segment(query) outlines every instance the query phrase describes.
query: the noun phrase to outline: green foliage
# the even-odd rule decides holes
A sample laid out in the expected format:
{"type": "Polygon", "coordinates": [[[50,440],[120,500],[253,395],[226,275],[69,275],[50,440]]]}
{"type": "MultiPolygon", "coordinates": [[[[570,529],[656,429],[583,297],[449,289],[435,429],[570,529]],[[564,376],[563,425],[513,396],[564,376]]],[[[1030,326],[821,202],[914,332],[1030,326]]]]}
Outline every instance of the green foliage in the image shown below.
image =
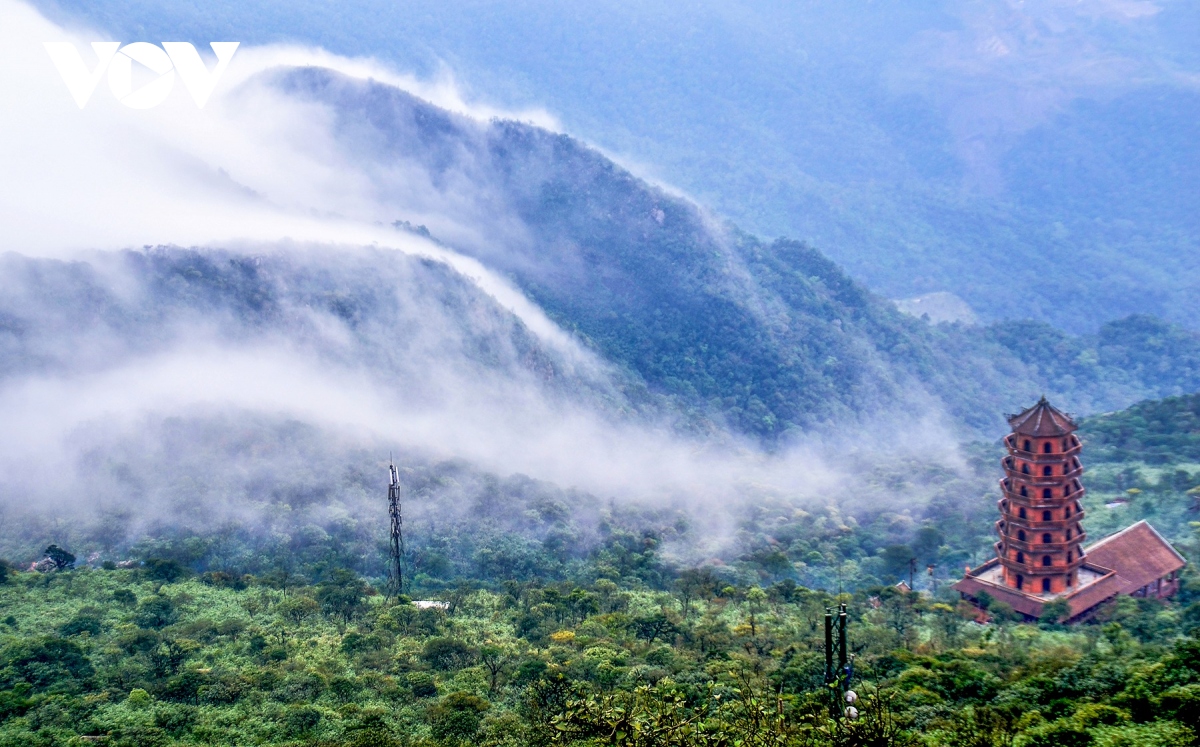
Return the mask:
{"type": "Polygon", "coordinates": [[[0,649],[0,689],[12,689],[23,682],[35,690],[62,691],[72,692],[82,689],[94,674],[93,666],[83,650],[75,642],[48,636],[37,636],[12,641],[0,649]]]}
{"type": "Polygon", "coordinates": [[[45,558],[51,562],[56,570],[66,570],[74,567],[76,559],[74,555],[55,544],[50,544],[44,552],[45,558]]]}
{"type": "MultiPolygon", "coordinates": [[[[602,548],[577,564],[570,579],[442,582],[426,576],[414,593],[446,600],[450,609],[418,608],[408,599],[385,599],[356,573],[328,562],[272,574],[162,575],[150,561],[135,569],[16,572],[0,589],[0,608],[9,613],[0,631],[0,745],[69,743],[78,736],[106,736],[112,744],[529,745],[910,745],[926,747],[1012,747],[1053,744],[1107,746],[1192,744],[1200,722],[1200,586],[1188,576],[1176,601],[1119,597],[1082,624],[1064,625],[1065,606],[1051,602],[1042,625],[1021,625],[1005,604],[991,599],[987,626],[974,623],[975,612],[919,573],[916,594],[883,584],[887,552],[954,565],[973,541],[986,547],[995,508],[990,494],[974,509],[960,498],[969,482],[949,482],[953,503],[931,502],[927,515],[844,516],[833,509],[805,511],[767,496],[738,528],[744,554],[728,564],[674,572],[656,553],[664,531],[632,531],[612,516],[602,548]],[[834,721],[823,682],[824,650],[821,622],[826,606],[848,603],[859,719],[834,721]],[[838,597],[799,582],[828,572],[829,562],[854,582],[838,597]],[[781,571],[759,561],[770,552],[786,556],[790,568],[781,571]]],[[[1178,479],[1188,462],[1165,467],[1120,461],[1090,463],[1101,507],[1107,491],[1140,485],[1136,500],[1160,515],[1187,516],[1191,480],[1178,479]]],[[[145,557],[184,557],[205,539],[185,538],[145,557]]],[[[529,504],[556,515],[556,493],[546,491],[529,504]]],[[[461,550],[438,544],[447,562],[463,568],[461,550]]],[[[994,464],[992,447],[978,447],[980,472],[994,464]]],[[[1185,537],[1180,549],[1193,554],[1200,543],[1185,537]]]]}
{"type": "Polygon", "coordinates": [[[332,571],[329,578],[317,586],[315,597],[326,612],[340,617],[347,624],[363,611],[365,598],[372,589],[357,576],[348,570],[339,568],[332,571]]]}
{"type": "Polygon", "coordinates": [[[150,558],[143,562],[143,570],[149,578],[167,583],[173,583],[183,578],[189,574],[189,570],[175,559],[150,558]]]}
{"type": "Polygon", "coordinates": [[[431,638],[425,645],[421,654],[421,658],[435,669],[444,671],[460,669],[471,664],[475,660],[476,652],[464,642],[454,638],[431,638]]]}
{"type": "Polygon", "coordinates": [[[634,589],[603,579],[592,584],[515,585],[503,592],[469,591],[456,600],[454,613],[431,616],[428,629],[415,623],[424,610],[364,593],[350,622],[339,606],[314,602],[332,582],[353,588],[362,581],[331,573],[320,585],[218,587],[195,578],[176,581],[167,597],[142,570],[75,571],[68,595],[64,585],[10,584],[0,588],[0,603],[22,618],[52,620],[56,636],[15,628],[0,647],[0,744],[107,734],[114,743],[163,745],[248,743],[358,745],[693,745],[1011,747],[1016,744],[1175,744],[1190,737],[1200,717],[1200,641],[1186,636],[1182,614],[1144,640],[1113,621],[1053,630],[999,621],[981,628],[939,601],[881,586],[839,598],[850,605],[859,718],[835,724],[824,691],[821,616],[834,597],[795,585],[727,585],[713,596],[711,579],[678,584],[676,593],[634,589]],[[551,621],[553,633],[536,646],[517,634],[529,613],[551,621]],[[113,601],[120,588],[142,598],[133,608],[113,601]]]}
{"type": "Polygon", "coordinates": [[[1081,430],[1090,458],[1121,462],[1140,461],[1152,464],[1165,464],[1177,462],[1200,462],[1200,393],[1151,401],[1142,402],[1122,411],[1090,418],[1081,430]]]}
{"type": "Polygon", "coordinates": [[[172,624],[177,620],[178,616],[177,606],[174,600],[166,596],[156,594],[145,599],[138,603],[134,621],[138,627],[146,629],[160,629],[172,624]]]}
{"type": "Polygon", "coordinates": [[[443,743],[452,744],[472,743],[479,729],[482,719],[482,714],[490,708],[490,704],[484,699],[465,692],[455,692],[447,695],[442,700],[430,707],[428,712],[431,734],[443,743]]]}

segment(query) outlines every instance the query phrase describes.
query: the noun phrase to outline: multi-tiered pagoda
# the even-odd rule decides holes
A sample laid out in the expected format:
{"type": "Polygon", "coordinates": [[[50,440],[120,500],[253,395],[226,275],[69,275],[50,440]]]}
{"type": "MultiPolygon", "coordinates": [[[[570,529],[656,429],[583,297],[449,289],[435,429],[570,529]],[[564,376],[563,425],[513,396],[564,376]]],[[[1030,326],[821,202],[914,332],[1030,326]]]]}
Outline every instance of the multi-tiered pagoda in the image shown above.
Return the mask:
{"type": "Polygon", "coordinates": [[[1081,502],[1084,491],[1079,478],[1083,471],[1079,458],[1081,443],[1074,433],[1077,428],[1073,421],[1042,398],[1036,405],[1008,419],[1013,432],[1004,440],[1009,454],[1002,462],[1006,474],[1001,481],[1002,497],[999,502],[1001,518],[996,524],[1000,539],[995,546],[1005,583],[1012,588],[1040,593],[1064,593],[1077,585],[1084,555],[1081,547],[1086,535],[1080,524],[1084,514],[1081,502]]]}
{"type": "Polygon", "coordinates": [[[1043,397],[1038,403],[1008,419],[1013,432],[1004,439],[1008,454],[1002,461],[1000,518],[995,525],[1000,539],[995,544],[996,557],[972,571],[954,586],[965,598],[978,602],[984,594],[1007,603],[1026,618],[1040,618],[1044,603],[1059,598],[1067,600],[1071,619],[1080,619],[1117,594],[1165,596],[1176,591],[1178,571],[1185,565],[1184,559],[1144,520],[1086,548],[1082,545],[1087,536],[1083,528],[1081,444],[1073,418],[1055,408],[1043,397]]]}

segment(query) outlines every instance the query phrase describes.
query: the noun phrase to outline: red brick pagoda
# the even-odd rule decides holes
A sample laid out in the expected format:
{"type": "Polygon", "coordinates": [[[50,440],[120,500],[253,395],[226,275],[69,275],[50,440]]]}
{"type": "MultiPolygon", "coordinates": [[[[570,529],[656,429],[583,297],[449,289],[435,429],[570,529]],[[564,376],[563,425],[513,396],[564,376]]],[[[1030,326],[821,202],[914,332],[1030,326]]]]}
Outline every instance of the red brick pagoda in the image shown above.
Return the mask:
{"type": "Polygon", "coordinates": [[[1176,591],[1178,571],[1186,564],[1183,558],[1144,520],[1087,548],[1082,545],[1087,536],[1083,528],[1081,443],[1075,433],[1078,428],[1070,416],[1054,408],[1044,397],[1032,407],[1008,418],[1013,432],[1004,439],[1008,454],[1002,461],[1000,520],[995,524],[1000,539],[995,544],[996,558],[969,572],[953,587],[970,601],[977,601],[981,592],[1005,602],[1027,618],[1039,618],[1044,604],[1058,597],[1067,600],[1073,620],[1088,616],[1097,606],[1120,593],[1165,596],[1176,591]]]}
{"type": "Polygon", "coordinates": [[[1074,434],[1076,427],[1070,418],[1054,408],[1044,398],[1031,408],[1009,419],[1014,432],[1004,439],[1009,454],[1002,463],[1006,475],[1001,481],[1002,498],[999,503],[1001,519],[995,524],[1001,539],[995,545],[1005,584],[1015,589],[1046,593],[1062,593],[1077,586],[1079,568],[1083,562],[1082,543],[1086,536],[1079,522],[1084,514],[1080,500],[1085,492],[1079,480],[1083,468],[1079,460],[1080,442],[1074,434]]]}

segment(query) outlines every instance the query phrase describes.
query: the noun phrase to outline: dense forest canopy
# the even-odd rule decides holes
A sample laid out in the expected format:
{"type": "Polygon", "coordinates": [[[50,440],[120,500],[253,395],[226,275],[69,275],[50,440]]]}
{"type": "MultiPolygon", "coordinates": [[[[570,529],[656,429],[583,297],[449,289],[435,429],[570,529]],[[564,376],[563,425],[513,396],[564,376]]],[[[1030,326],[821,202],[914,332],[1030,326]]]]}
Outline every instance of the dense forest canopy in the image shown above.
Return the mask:
{"type": "MultiPolygon", "coordinates": [[[[1200,731],[1200,583],[1189,565],[1179,595],[1170,601],[1119,597],[1082,624],[1064,628],[1053,616],[1036,625],[1020,622],[1006,604],[991,602],[986,622],[947,587],[961,561],[986,548],[995,500],[985,493],[974,510],[962,505],[966,489],[988,490],[1000,448],[979,444],[976,481],[944,475],[946,499],[932,502],[918,522],[890,514],[850,516],[761,505],[741,522],[741,555],[695,567],[675,565],[668,550],[672,535],[688,536],[683,515],[620,514],[597,505],[602,518],[590,539],[572,534],[580,498],[522,479],[471,481],[462,468],[406,471],[407,503],[416,506],[438,482],[452,481],[477,494],[468,515],[439,535],[429,514],[411,521],[408,596],[386,597],[382,575],[384,500],[375,500],[380,520],[357,539],[353,527],[292,528],[288,545],[254,545],[255,535],[228,528],[220,535],[149,538],[127,552],[78,537],[52,547],[36,572],[21,563],[0,565],[0,745],[65,744],[84,736],[120,745],[253,743],[355,745],[990,745],[1189,745],[1200,731]],[[847,603],[858,717],[835,719],[823,684],[823,610],[847,603]],[[910,556],[922,564],[912,594],[889,584],[908,573],[910,556]],[[488,545],[485,526],[521,517],[494,536],[504,542],[488,545]]],[[[1178,396],[1081,422],[1089,475],[1088,530],[1096,536],[1147,516],[1195,563],[1200,543],[1186,522],[1194,512],[1200,465],[1169,450],[1192,434],[1195,398],[1178,396]]]]}

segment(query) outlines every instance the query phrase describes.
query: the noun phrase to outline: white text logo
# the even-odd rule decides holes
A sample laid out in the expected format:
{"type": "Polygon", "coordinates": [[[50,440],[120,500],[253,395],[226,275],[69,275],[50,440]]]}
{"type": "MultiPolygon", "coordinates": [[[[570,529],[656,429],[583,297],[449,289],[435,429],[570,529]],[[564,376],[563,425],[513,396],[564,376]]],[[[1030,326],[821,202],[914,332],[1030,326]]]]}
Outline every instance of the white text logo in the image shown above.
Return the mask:
{"type": "Polygon", "coordinates": [[[45,42],[45,47],[75,101],[81,109],[85,106],[106,70],[110,89],[116,98],[126,106],[137,109],[152,108],[166,99],[173,87],[177,73],[199,108],[204,106],[238,46],[239,42],[211,42],[210,46],[217,59],[214,69],[209,71],[194,46],[186,42],[163,42],[160,46],[146,42],[134,42],[123,46],[118,42],[91,42],[98,61],[91,70],[74,45],[69,42],[45,42]],[[157,76],[134,90],[133,62],[140,64],[157,76]]]}

